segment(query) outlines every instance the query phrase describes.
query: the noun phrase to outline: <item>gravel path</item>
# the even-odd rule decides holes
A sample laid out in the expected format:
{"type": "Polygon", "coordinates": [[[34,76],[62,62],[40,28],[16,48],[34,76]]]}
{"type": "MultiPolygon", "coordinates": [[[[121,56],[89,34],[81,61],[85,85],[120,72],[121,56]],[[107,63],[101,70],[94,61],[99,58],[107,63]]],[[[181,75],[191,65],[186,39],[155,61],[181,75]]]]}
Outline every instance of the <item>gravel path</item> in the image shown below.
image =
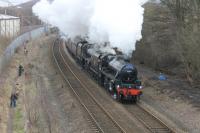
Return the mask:
{"type": "Polygon", "coordinates": [[[13,120],[14,110],[10,108],[9,111],[9,115],[7,129],[7,133],[12,133],[13,131],[13,120]]]}

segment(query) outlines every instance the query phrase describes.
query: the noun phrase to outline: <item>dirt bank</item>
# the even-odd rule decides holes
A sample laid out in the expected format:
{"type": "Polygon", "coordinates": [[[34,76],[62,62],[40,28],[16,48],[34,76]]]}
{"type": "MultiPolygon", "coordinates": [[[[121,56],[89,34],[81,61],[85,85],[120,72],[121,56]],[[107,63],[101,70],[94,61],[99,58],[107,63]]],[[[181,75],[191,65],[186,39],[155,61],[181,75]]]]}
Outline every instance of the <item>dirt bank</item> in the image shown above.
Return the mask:
{"type": "Polygon", "coordinates": [[[56,36],[47,36],[49,37],[44,36],[27,44],[26,48],[28,51],[27,55],[24,54],[24,48],[22,47],[18,49],[11,63],[8,68],[1,77],[2,81],[1,86],[1,90],[3,95],[0,96],[0,101],[1,106],[0,111],[0,132],[4,133],[5,132],[40,132],[47,133],[51,132],[55,133],[78,132],[91,132],[87,123],[85,117],[79,104],[73,96],[70,90],[61,77],[57,71],[53,61],[51,50],[51,45],[56,36]],[[13,89],[16,89],[19,93],[19,98],[17,101],[17,107],[13,109],[9,109],[9,97],[13,89]],[[25,70],[22,76],[18,78],[18,74],[17,72],[19,64],[23,66],[25,70]]]}

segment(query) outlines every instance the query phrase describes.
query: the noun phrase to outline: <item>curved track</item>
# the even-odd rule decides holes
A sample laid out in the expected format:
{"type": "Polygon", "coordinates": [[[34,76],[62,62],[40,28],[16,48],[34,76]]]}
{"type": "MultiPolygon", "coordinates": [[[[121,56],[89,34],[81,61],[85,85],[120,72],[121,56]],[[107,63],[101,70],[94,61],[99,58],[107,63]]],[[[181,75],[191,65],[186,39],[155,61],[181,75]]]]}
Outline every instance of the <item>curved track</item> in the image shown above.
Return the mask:
{"type": "Polygon", "coordinates": [[[71,67],[70,66],[70,61],[65,62],[67,61],[64,58],[60,49],[59,42],[59,40],[56,40],[53,46],[53,55],[57,65],[62,75],[65,79],[76,96],[81,104],[84,108],[90,117],[90,120],[93,124],[93,129],[96,131],[94,132],[102,132],[102,133],[106,132],[112,133],[110,132],[116,133],[120,132],[124,133],[125,132],[124,130],[112,117],[97,101],[90,93],[87,89],[87,87],[81,82],[85,82],[79,79],[73,71],[71,67]],[[94,129],[95,126],[97,128],[95,129],[94,129]]]}
{"type": "MultiPolygon", "coordinates": [[[[81,104],[82,105],[89,116],[90,120],[89,120],[95,132],[106,132],[110,133],[115,132],[113,133],[122,132],[131,132],[134,130],[128,130],[126,127],[126,130],[120,126],[121,122],[120,125],[110,114],[96,99],[91,92],[91,87],[95,87],[85,78],[84,77],[82,73],[74,73],[77,72],[77,68],[72,66],[73,65],[72,61],[68,58],[66,56],[60,48],[60,44],[59,40],[56,40],[52,48],[54,58],[57,65],[62,75],[70,87],[81,104]]],[[[131,105],[124,105],[124,106],[130,114],[146,127],[150,132],[157,133],[173,133],[175,132],[171,129],[153,114],[138,104],[137,104],[133,106],[131,105]]]]}

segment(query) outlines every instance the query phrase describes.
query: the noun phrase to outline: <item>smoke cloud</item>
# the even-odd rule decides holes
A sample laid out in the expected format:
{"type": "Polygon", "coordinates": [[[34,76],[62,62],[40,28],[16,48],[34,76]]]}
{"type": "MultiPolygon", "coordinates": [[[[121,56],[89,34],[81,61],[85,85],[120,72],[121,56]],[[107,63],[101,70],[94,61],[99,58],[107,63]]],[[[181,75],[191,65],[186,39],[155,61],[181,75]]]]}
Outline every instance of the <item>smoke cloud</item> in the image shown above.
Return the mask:
{"type": "Polygon", "coordinates": [[[102,44],[105,42],[109,42],[112,47],[116,47],[124,53],[130,55],[135,48],[136,41],[141,39],[141,33],[143,21],[143,14],[144,10],[141,6],[148,0],[55,0],[50,3],[46,0],[42,0],[36,4],[33,8],[33,12],[42,20],[56,26],[69,37],[73,38],[76,36],[88,36],[90,41],[98,44],[102,44]]]}

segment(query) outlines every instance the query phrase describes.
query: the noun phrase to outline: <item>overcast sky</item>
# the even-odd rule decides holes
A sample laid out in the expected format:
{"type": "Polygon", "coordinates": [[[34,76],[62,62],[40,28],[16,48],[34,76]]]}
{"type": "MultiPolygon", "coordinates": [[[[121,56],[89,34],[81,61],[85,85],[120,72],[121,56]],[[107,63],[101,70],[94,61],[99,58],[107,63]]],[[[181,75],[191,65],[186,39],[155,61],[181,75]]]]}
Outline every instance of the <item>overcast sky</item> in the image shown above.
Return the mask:
{"type": "Polygon", "coordinates": [[[9,4],[9,3],[5,1],[10,1],[8,2],[12,3],[12,5],[17,5],[28,1],[32,1],[30,0],[0,0],[0,7],[8,6],[9,4]]]}

